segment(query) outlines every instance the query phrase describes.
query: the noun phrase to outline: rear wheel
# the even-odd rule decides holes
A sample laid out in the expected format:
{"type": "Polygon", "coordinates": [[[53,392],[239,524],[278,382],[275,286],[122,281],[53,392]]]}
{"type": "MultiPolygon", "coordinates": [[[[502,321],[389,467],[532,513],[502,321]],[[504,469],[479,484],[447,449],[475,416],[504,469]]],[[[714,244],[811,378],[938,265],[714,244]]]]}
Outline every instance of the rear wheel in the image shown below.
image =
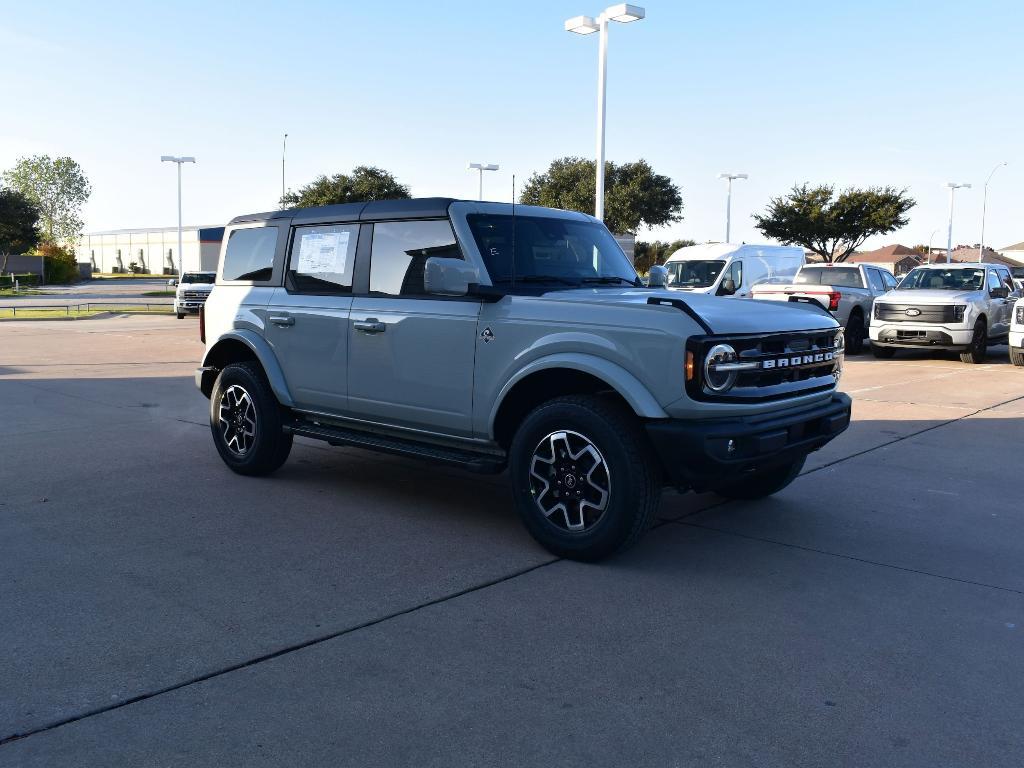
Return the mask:
{"type": "Polygon", "coordinates": [[[661,482],[646,440],[635,417],[623,407],[596,396],[582,395],[557,398],[541,405],[526,417],[513,439],[510,451],[510,470],[515,504],[526,528],[540,544],[556,555],[579,560],[596,561],[632,545],[642,536],[654,518],[661,497],[661,482]]]}
{"type": "Polygon", "coordinates": [[[716,493],[729,499],[750,500],[764,498],[782,490],[794,481],[804,467],[806,455],[790,463],[766,470],[760,470],[736,479],[734,483],[720,489],[716,489],[716,493]]]}
{"type": "Polygon", "coordinates": [[[968,349],[960,353],[961,363],[978,364],[985,362],[987,351],[987,325],[985,319],[979,319],[975,325],[971,343],[968,349]]]}
{"type": "Polygon", "coordinates": [[[859,312],[854,312],[849,319],[845,334],[846,354],[860,354],[863,350],[863,346],[866,335],[866,330],[863,315],[859,312]]]}
{"type": "Polygon", "coordinates": [[[1010,347],[1010,358],[1012,365],[1020,367],[1024,367],[1024,348],[1016,348],[1010,347]]]}
{"type": "Polygon", "coordinates": [[[888,347],[884,347],[874,343],[871,343],[871,350],[874,357],[878,359],[892,359],[895,355],[895,349],[888,347]]]}
{"type": "Polygon", "coordinates": [[[292,446],[292,435],[284,432],[280,406],[258,364],[246,362],[228,365],[219,374],[213,388],[210,411],[210,425],[217,450],[228,467],[239,474],[256,476],[269,474],[279,468],[287,458],[292,446]]]}

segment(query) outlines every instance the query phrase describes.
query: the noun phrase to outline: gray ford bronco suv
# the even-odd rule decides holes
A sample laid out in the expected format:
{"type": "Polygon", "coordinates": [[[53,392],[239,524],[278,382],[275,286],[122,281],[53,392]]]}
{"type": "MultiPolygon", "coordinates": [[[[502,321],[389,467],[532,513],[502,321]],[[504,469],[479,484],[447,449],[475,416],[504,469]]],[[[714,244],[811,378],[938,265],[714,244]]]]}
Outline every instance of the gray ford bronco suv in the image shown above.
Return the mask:
{"type": "Polygon", "coordinates": [[[762,498],[787,486],[799,473],[808,455],[849,426],[850,397],[836,391],[845,351],[842,331],[831,316],[788,305],[689,295],[663,289],[664,270],[656,267],[646,287],[603,223],[587,215],[536,207],[438,198],[337,205],[237,217],[226,230],[215,287],[200,317],[206,352],[195,383],[210,400],[210,423],[215,446],[228,467],[243,475],[268,475],[286,462],[294,436],[421,458],[480,472],[509,472],[515,506],[531,534],[554,554],[594,561],[634,543],[652,523],[664,485],[746,499],[762,498]]]}

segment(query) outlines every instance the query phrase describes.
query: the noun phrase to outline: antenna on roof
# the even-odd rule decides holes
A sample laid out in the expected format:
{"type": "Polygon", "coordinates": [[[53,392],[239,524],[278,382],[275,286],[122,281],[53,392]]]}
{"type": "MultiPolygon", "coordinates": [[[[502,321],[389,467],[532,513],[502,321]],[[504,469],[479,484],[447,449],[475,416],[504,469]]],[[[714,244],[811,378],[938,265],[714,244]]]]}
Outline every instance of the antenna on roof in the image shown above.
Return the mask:
{"type": "Polygon", "coordinates": [[[511,224],[512,228],[511,247],[512,254],[511,275],[511,289],[514,293],[515,287],[516,263],[516,230],[515,207],[516,190],[515,179],[515,173],[512,176],[512,220],[511,224]]]}

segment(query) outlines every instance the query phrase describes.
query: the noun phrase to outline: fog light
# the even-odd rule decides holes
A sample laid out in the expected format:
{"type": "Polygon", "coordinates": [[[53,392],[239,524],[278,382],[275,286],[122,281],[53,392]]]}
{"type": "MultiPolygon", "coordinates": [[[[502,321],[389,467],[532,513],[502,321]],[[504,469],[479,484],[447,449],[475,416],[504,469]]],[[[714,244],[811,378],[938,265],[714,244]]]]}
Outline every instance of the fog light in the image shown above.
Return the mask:
{"type": "Polygon", "coordinates": [[[735,440],[729,438],[727,445],[727,452],[731,454],[736,451],[736,445],[735,440]]]}

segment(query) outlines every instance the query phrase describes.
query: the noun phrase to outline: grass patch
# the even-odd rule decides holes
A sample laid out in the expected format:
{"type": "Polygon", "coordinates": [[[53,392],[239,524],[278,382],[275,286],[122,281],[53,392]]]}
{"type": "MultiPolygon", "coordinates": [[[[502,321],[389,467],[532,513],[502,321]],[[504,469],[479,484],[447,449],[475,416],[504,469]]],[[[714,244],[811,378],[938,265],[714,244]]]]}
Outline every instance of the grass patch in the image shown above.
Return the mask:
{"type": "Polygon", "coordinates": [[[49,295],[50,292],[32,289],[22,289],[16,292],[11,288],[0,288],[0,297],[12,297],[32,295],[49,295]]]}
{"type": "Polygon", "coordinates": [[[92,279],[162,279],[167,280],[174,276],[167,276],[169,275],[145,273],[92,273],[92,279]]]}
{"type": "Polygon", "coordinates": [[[162,291],[155,291],[145,292],[141,294],[144,297],[174,297],[177,293],[173,290],[166,290],[162,291]]]}

